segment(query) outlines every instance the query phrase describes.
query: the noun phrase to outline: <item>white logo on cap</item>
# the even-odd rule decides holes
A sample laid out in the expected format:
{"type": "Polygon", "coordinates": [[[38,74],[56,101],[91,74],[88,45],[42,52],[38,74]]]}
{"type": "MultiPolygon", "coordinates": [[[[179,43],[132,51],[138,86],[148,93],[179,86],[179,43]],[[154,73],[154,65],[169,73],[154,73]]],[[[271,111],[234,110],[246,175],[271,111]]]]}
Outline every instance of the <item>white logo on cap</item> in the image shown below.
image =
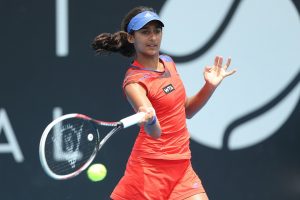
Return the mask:
{"type": "Polygon", "coordinates": [[[148,11],[145,15],[145,17],[152,17],[152,14],[149,12],[148,11]]]}

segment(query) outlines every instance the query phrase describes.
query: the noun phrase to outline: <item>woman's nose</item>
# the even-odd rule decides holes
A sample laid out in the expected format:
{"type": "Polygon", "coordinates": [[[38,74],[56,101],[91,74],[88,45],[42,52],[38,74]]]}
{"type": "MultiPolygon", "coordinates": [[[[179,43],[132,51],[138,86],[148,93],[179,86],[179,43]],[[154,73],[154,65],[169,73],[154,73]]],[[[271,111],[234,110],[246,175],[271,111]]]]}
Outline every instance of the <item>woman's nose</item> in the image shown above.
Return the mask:
{"type": "Polygon", "coordinates": [[[151,40],[155,40],[157,37],[157,35],[153,30],[150,34],[150,38],[151,40]]]}

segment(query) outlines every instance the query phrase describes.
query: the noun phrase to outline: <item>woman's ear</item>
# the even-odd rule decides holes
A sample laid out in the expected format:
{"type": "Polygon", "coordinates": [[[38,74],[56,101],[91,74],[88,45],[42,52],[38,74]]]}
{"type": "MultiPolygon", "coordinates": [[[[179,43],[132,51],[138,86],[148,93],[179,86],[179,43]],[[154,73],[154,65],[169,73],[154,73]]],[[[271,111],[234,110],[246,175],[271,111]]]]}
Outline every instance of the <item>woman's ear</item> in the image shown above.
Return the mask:
{"type": "Polygon", "coordinates": [[[134,38],[133,34],[128,34],[128,35],[127,39],[129,43],[133,44],[134,42],[134,38]]]}

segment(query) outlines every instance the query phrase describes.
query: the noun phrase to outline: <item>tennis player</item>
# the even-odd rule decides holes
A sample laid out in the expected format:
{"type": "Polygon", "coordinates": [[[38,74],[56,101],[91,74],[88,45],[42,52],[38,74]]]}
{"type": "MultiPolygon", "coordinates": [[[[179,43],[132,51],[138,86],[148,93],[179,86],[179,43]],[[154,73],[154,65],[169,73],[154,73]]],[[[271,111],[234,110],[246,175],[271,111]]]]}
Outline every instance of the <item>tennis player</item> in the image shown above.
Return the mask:
{"type": "Polygon", "coordinates": [[[172,58],[166,55],[159,55],[162,38],[162,31],[164,24],[152,8],[144,7],[136,7],[129,12],[122,21],[121,30],[113,34],[103,33],[96,37],[92,45],[97,53],[117,52],[128,57],[133,57],[132,63],[128,64],[128,69],[123,82],[123,89],[130,104],[136,112],[142,111],[148,113],[140,126],[140,130],[128,161],[124,175],[112,193],[110,198],[117,200],[208,200],[207,195],[201,181],[193,169],[191,163],[191,154],[189,146],[189,134],[186,123],[186,118],[191,118],[202,108],[224,78],[234,73],[236,70],[226,71],[230,63],[230,58],[223,67],[223,58],[219,56],[215,57],[214,65],[205,68],[204,73],[205,84],[193,97],[187,97],[184,87],[172,58]]]}

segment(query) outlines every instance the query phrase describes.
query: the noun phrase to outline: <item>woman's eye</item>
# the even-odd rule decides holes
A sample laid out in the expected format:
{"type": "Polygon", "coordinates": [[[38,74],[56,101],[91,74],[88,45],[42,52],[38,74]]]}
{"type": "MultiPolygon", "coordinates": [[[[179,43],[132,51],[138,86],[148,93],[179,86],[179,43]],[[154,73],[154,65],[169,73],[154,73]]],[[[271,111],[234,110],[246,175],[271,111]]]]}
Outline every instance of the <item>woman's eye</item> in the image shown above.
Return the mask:
{"type": "Polygon", "coordinates": [[[158,29],[150,30],[146,30],[148,29],[142,30],[141,29],[141,33],[145,35],[149,35],[151,32],[155,34],[160,34],[162,30],[160,29],[162,28],[156,28],[158,29]]]}
{"type": "Polygon", "coordinates": [[[145,30],[141,32],[143,33],[141,34],[149,34],[151,32],[147,30],[145,30]]]}
{"type": "Polygon", "coordinates": [[[156,33],[158,34],[161,33],[161,29],[159,28],[160,29],[156,29],[155,32],[156,33]]]}

